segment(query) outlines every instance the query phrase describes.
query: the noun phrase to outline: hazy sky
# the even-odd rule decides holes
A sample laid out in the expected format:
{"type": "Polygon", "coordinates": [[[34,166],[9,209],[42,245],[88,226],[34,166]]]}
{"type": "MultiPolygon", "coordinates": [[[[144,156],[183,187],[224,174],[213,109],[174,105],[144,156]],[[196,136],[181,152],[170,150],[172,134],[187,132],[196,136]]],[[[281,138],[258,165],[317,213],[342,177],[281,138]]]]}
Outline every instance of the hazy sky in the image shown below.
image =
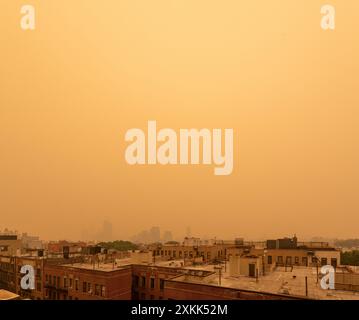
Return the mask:
{"type": "Polygon", "coordinates": [[[80,238],[83,229],[101,229],[103,219],[111,220],[116,238],[124,238],[155,225],[181,236],[190,225],[193,235],[211,235],[227,239],[239,236],[254,238],[287,236],[296,233],[299,238],[314,236],[359,237],[359,169],[359,60],[359,0],[294,0],[290,1],[276,0],[152,0],[75,0],[28,1],[7,0],[0,3],[0,226],[37,234],[44,238],[80,238]],[[235,135],[234,170],[232,176],[213,176],[213,168],[204,166],[128,166],[124,159],[126,130],[136,127],[145,129],[148,120],[156,120],[159,128],[233,128],[235,135]],[[36,31],[24,32],[19,27],[21,4],[32,3],[37,10],[36,31]],[[326,3],[336,5],[336,31],[323,31],[320,27],[320,6],[326,3]]]}

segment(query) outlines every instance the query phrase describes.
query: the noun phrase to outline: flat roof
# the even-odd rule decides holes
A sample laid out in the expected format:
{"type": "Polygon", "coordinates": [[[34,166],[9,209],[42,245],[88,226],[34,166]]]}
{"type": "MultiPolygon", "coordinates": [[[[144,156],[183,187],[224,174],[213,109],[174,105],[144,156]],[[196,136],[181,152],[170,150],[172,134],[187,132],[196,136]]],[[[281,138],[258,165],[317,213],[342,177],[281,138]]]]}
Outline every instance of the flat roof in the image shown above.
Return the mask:
{"type": "MultiPolygon", "coordinates": [[[[221,285],[219,285],[219,274],[217,273],[204,278],[198,279],[192,275],[182,275],[171,279],[175,281],[193,283],[199,283],[209,285],[260,292],[264,293],[281,294],[306,298],[305,279],[307,276],[308,290],[308,294],[307,298],[313,299],[338,300],[359,300],[359,292],[336,290],[323,290],[320,286],[320,279],[317,284],[317,271],[315,267],[308,267],[294,266],[292,272],[289,266],[285,272],[285,267],[277,267],[277,269],[257,279],[252,277],[244,276],[230,276],[228,270],[228,264],[226,272],[222,268],[221,285]]],[[[210,271],[216,271],[215,265],[208,265],[205,270],[210,271]]]]}
{"type": "Polygon", "coordinates": [[[65,264],[61,264],[60,266],[64,266],[70,268],[74,268],[78,269],[89,270],[107,272],[112,272],[117,270],[121,270],[127,267],[129,267],[134,263],[127,260],[128,259],[123,259],[123,261],[116,260],[115,264],[112,263],[114,262],[103,263],[105,262],[97,263],[98,262],[94,263],[87,262],[81,263],[65,264]]]}

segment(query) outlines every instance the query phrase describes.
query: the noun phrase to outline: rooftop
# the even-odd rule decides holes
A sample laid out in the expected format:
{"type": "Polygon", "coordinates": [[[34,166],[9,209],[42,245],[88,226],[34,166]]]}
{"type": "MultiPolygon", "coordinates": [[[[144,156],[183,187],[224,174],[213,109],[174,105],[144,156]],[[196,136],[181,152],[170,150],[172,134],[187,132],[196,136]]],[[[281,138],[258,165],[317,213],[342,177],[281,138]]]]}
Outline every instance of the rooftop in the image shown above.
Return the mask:
{"type": "Polygon", "coordinates": [[[105,272],[111,272],[117,270],[123,269],[130,266],[133,263],[130,258],[128,259],[116,259],[115,263],[111,262],[107,262],[107,263],[102,262],[98,263],[98,262],[93,263],[89,262],[79,263],[67,264],[63,264],[60,266],[65,266],[70,268],[74,268],[88,270],[93,270],[105,272]]]}
{"type": "MultiPolygon", "coordinates": [[[[359,300],[359,292],[332,290],[323,290],[320,286],[320,279],[317,284],[317,272],[315,267],[301,267],[299,266],[292,269],[283,267],[277,267],[275,271],[260,277],[258,279],[245,276],[238,276],[234,277],[229,275],[227,267],[226,273],[222,268],[221,285],[219,285],[219,277],[218,268],[216,273],[208,276],[199,278],[192,275],[182,275],[173,279],[174,281],[178,281],[211,285],[238,289],[277,294],[283,294],[306,298],[305,279],[307,276],[308,286],[308,298],[314,299],[331,300],[329,299],[340,300],[359,300]]],[[[207,265],[204,270],[216,272],[214,265],[207,265]]],[[[197,269],[202,269],[200,265],[197,269]]],[[[190,267],[192,269],[197,267],[190,267]]]]}

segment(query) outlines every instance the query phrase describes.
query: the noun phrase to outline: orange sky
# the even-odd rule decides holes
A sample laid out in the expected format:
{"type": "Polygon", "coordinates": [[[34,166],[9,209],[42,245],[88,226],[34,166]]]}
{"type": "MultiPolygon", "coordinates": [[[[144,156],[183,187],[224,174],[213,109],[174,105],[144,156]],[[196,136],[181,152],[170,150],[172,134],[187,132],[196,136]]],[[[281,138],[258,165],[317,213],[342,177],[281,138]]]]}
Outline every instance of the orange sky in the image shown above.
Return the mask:
{"type": "Polygon", "coordinates": [[[296,233],[301,238],[313,236],[358,237],[359,211],[358,183],[359,91],[359,2],[355,0],[302,1],[264,0],[241,1],[235,0],[130,0],[57,0],[45,1],[5,0],[0,5],[0,228],[6,227],[37,234],[44,238],[80,238],[82,230],[99,230],[104,219],[112,221],[116,238],[126,238],[155,224],[182,237],[188,225],[197,236],[205,234],[229,239],[239,235],[248,238],[279,237],[296,233]],[[235,135],[234,172],[229,176],[215,176],[207,166],[128,166],[124,159],[126,130],[136,127],[145,129],[148,120],[156,120],[159,128],[233,128],[235,135]],[[36,31],[24,32],[19,27],[21,4],[34,4],[37,11],[36,31]],[[337,7],[336,31],[323,31],[320,27],[320,6],[327,2],[337,7]]]}

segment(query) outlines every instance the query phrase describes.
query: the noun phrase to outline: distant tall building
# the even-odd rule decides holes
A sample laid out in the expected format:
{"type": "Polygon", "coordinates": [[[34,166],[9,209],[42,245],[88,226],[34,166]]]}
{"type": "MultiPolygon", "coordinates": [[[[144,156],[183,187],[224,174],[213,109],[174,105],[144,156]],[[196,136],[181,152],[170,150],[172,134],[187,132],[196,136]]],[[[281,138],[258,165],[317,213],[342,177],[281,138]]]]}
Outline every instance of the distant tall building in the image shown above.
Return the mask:
{"type": "Polygon", "coordinates": [[[160,240],[160,228],[155,226],[151,228],[149,232],[150,238],[150,242],[159,242],[160,240]]]}
{"type": "Polygon", "coordinates": [[[169,231],[165,231],[163,235],[163,239],[162,239],[164,243],[168,242],[173,240],[173,237],[171,232],[169,231]]]}

